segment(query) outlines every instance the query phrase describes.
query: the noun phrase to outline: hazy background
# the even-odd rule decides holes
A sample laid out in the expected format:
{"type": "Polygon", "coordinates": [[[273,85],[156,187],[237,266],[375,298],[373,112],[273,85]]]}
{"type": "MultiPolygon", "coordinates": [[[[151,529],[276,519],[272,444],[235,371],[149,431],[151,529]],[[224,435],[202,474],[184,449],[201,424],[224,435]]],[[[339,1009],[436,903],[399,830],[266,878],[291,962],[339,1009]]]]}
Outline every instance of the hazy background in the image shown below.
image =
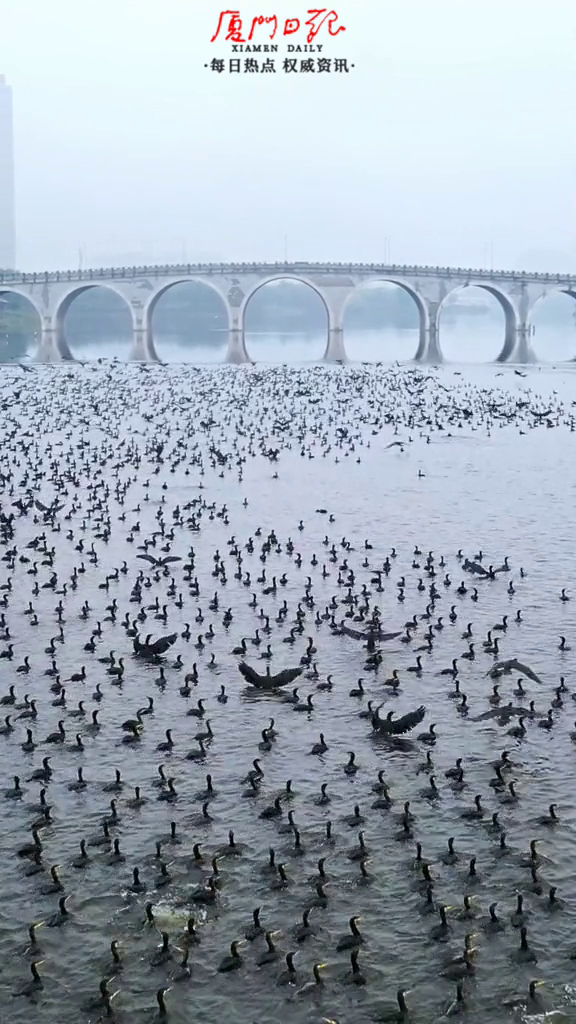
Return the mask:
{"type": "MultiPolygon", "coordinates": [[[[484,0],[481,5],[455,0],[346,0],[334,7],[348,31],[331,40],[321,31],[324,55],[345,57],[356,66],[349,75],[217,75],[203,66],[216,56],[230,57],[229,45],[210,43],[222,7],[213,0],[99,0],[98,4],[67,0],[0,0],[0,66],[14,89],[16,144],[18,264],[23,270],[149,261],[242,260],[296,260],[389,261],[576,271],[575,212],[576,133],[574,129],[576,6],[573,1],[484,0]]],[[[306,18],[306,3],[239,4],[246,23],[259,13],[306,18]]]]}

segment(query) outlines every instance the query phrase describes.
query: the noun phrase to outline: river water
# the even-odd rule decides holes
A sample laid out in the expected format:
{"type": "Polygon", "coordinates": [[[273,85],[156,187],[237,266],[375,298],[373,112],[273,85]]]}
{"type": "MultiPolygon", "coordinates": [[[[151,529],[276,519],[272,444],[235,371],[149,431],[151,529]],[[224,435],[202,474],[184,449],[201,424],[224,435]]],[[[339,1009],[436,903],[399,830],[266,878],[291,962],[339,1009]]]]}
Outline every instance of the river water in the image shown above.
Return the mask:
{"type": "MultiPolygon", "coordinates": [[[[445,361],[473,364],[494,362],[502,348],[504,335],[503,326],[493,320],[481,321],[464,326],[453,323],[441,325],[440,344],[445,361]]],[[[326,347],[326,332],[311,331],[307,333],[245,333],[245,341],[249,357],[259,363],[307,363],[321,361],[326,347]]],[[[359,330],[345,329],[344,340],[347,356],[352,362],[405,361],[413,359],[418,347],[418,331],[414,329],[388,329],[379,330],[359,330]]],[[[172,363],[189,363],[200,365],[223,362],[226,351],[226,334],[222,332],[203,337],[187,338],[176,335],[155,335],[155,346],[161,360],[172,363]]],[[[576,331],[568,316],[566,325],[538,324],[531,342],[539,361],[546,364],[576,359],[576,331]]],[[[124,362],[128,357],[131,342],[128,337],[121,340],[102,337],[93,342],[85,341],[78,345],[70,342],[72,350],[78,359],[116,358],[124,362]]]]}
{"type": "Polygon", "coordinates": [[[0,737],[0,772],[7,792],[16,773],[25,789],[23,799],[1,798],[0,1019],[4,1024],[98,1021],[103,1009],[82,1009],[109,976],[112,939],[119,939],[124,969],[115,973],[113,1015],[104,1020],[154,1019],[156,988],[172,983],[166,999],[170,1021],[251,1024],[337,1020],[342,1024],[388,1019],[398,988],[410,989],[407,1020],[442,1020],[456,983],[443,976],[446,960],[461,953],[465,933],[474,931],[475,974],[464,981],[465,1017],[479,1024],[524,1019],[535,1005],[511,1009],[503,1004],[526,993],[531,978],[547,982],[539,991],[558,1019],[574,1020],[574,584],[576,365],[523,368],[449,364],[439,368],[349,366],[141,367],[132,364],[1,368],[2,512],[14,511],[13,501],[25,502],[2,554],[1,692],[37,698],[37,718],[20,720],[12,713],[14,732],[0,737]],[[365,669],[366,652],[356,639],[332,635],[324,609],[334,609],[338,623],[350,608],[345,596],[367,593],[392,632],[426,611],[430,581],[424,570],[427,551],[434,551],[438,596],[431,622],[443,619],[421,676],[408,672],[422,643],[426,619],[411,643],[382,643],[383,662],[377,672],[365,669]],[[533,701],[544,716],[563,675],[569,688],[550,732],[528,720],[522,742],[494,720],[473,720],[489,708],[493,655],[482,648],[487,630],[509,615],[498,655],[531,666],[542,682],[531,682],[522,671],[501,677],[503,703],[533,701]],[[312,693],[314,711],[298,714],[279,697],[249,692],[231,650],[271,620],[245,661],[264,674],[262,654],[270,643],[272,673],[299,664],[311,636],[317,674],[298,679],[301,700],[312,693]],[[152,968],[158,931],[143,925],[147,899],[178,948],[189,913],[195,915],[201,943],[191,948],[192,979],[170,982],[175,960],[152,968]],[[43,986],[32,999],[12,995],[30,977],[26,927],[57,912],[58,894],[43,894],[50,866],[59,864],[70,919],[61,926],[38,929],[43,986]],[[402,747],[373,740],[364,700],[348,695],[360,677],[368,697],[400,716],[424,704],[428,712],[402,747]],[[99,832],[112,795],[102,789],[120,768],[126,787],[117,797],[120,821],[110,829],[127,861],[111,866],[106,853],[89,846],[90,864],[83,871],[72,866],[82,840],[99,832]],[[49,753],[54,774],[46,787],[53,820],[42,833],[44,873],[27,878],[29,860],[14,855],[29,840],[41,783],[27,780],[49,753]],[[215,907],[191,902],[204,870],[191,866],[193,842],[201,842],[207,868],[232,827],[243,855],[220,859],[221,891],[215,907]],[[139,630],[179,636],[159,667],[134,658],[122,619],[143,610],[139,630]],[[240,968],[217,973],[233,939],[241,939],[258,905],[282,958],[256,966],[265,947],[262,937],[242,947],[240,968]],[[434,902],[449,905],[447,942],[432,941],[440,917],[423,915],[420,872],[412,870],[416,840],[432,867],[434,902]],[[259,815],[292,778],[302,856],[290,836],[259,815]],[[292,932],[313,897],[317,858],[326,857],[327,907],[312,909],[314,936],[299,944],[292,932]],[[364,941],[358,959],[367,984],[348,985],[349,951],[336,951],[350,916],[358,912],[364,941]],[[515,763],[518,803],[504,804],[490,786],[492,763],[506,747],[515,763]],[[510,920],[518,890],[525,894],[529,942],[538,963],[517,963],[519,933],[510,920]],[[358,830],[342,820],[359,803],[369,852],[367,884],[348,853],[358,845],[358,830]],[[415,737],[437,722],[438,742],[431,752],[441,798],[427,799],[428,776],[420,771],[427,747],[415,737]],[[58,636],[60,602],[64,643],[54,642],[67,708],[53,706],[50,639],[58,636]],[[140,741],[122,744],[124,720],[155,697],[140,741]],[[463,554],[512,571],[476,583],[456,556],[463,554]],[[530,871],[522,862],[532,838],[540,839],[542,896],[532,892],[530,871]],[[162,846],[172,881],[161,889],[155,843],[169,834],[174,820],[183,844],[162,846]],[[460,688],[468,696],[469,715],[458,714],[451,677],[438,673],[458,658],[460,688]],[[372,808],[377,770],[383,769],[394,802],[389,812],[372,808]],[[256,799],[242,798],[253,758],[260,756],[265,775],[256,799]],[[164,763],[179,796],[174,804],[158,800],[157,764],[164,763]],[[204,761],[185,760],[209,717],[214,734],[204,761]],[[272,845],[290,880],[285,891],[263,872],[272,845]],[[213,775],[216,798],[208,806],[213,822],[197,824],[206,772],[213,775]],[[164,575],[139,558],[146,537],[153,555],[181,558],[164,575]],[[498,838],[485,827],[497,809],[507,834],[510,854],[498,857],[498,838]],[[296,949],[297,984],[277,985],[285,953],[296,949]],[[467,788],[453,793],[444,772],[462,756],[467,788]],[[121,687],[99,660],[112,650],[126,662],[121,687]],[[413,839],[397,841],[404,801],[411,801],[413,839]],[[57,497],[64,506],[52,519],[29,505],[29,492],[47,506],[57,497]],[[278,735],[269,752],[260,752],[261,732],[273,716],[278,735]],[[321,961],[324,985],[313,993],[297,993],[312,978],[312,966],[321,961]],[[507,928],[496,934],[484,931],[491,901],[507,928]],[[481,795],[487,817],[479,822],[460,815],[481,795]],[[474,895],[475,921],[458,920],[464,894],[474,895]],[[440,858],[451,835],[461,860],[447,867],[440,858]],[[538,822],[554,799],[561,822],[553,828],[538,822]],[[296,622],[298,607],[306,614],[293,646],[282,643],[296,622]],[[132,870],[137,865],[148,891],[131,893],[132,870]],[[470,621],[477,655],[462,661],[470,621]],[[68,789],[81,765],[88,784],[83,792],[68,789]],[[329,748],[322,757],[308,756],[321,732],[329,748]],[[62,719],[63,745],[43,742],[62,719]],[[185,676],[195,663],[199,680],[182,696],[185,676]],[[396,697],[383,682],[398,669],[400,691],[396,697]],[[94,736],[86,728],[95,707],[103,728],[94,736]],[[547,905],[551,884],[564,904],[556,912],[547,905]],[[373,581],[394,547],[390,576],[373,581]],[[93,653],[83,650],[94,628],[102,625],[93,653]],[[360,770],[347,776],[344,767],[352,749],[360,770]],[[137,809],[129,801],[138,785],[147,802],[137,809]],[[185,715],[203,697],[204,720],[185,715]],[[478,879],[468,878],[469,858],[477,856],[478,879]],[[28,725],[38,746],[22,751],[28,725]],[[332,803],[315,804],[323,781],[332,803]],[[129,600],[142,571],[142,600],[129,600]],[[156,751],[171,727],[174,747],[156,751]],[[306,581],[310,576],[314,606],[305,605],[306,581]],[[86,718],[73,718],[79,699],[85,702],[86,718]],[[274,531],[277,541],[262,555],[262,543],[274,531]],[[520,674],[528,696],[513,695],[520,674]],[[333,844],[326,841],[326,820],[333,821],[333,844]],[[218,551],[227,576],[215,575],[218,551]],[[85,666],[86,681],[68,681],[85,666]],[[572,652],[557,650],[564,634],[572,652]]]}

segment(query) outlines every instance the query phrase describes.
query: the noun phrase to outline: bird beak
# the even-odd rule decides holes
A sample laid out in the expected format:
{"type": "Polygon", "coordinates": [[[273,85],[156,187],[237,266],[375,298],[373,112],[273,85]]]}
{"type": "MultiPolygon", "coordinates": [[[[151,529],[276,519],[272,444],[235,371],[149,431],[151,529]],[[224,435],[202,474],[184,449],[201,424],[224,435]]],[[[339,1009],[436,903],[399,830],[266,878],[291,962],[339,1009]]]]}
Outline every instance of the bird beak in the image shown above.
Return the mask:
{"type": "Polygon", "coordinates": [[[538,980],[535,982],[536,986],[536,987],[540,987],[546,984],[547,983],[543,980],[538,980]]]}
{"type": "Polygon", "coordinates": [[[326,963],[321,963],[317,965],[318,969],[322,969],[327,968],[328,964],[326,963]]]}
{"type": "Polygon", "coordinates": [[[39,920],[41,921],[34,922],[34,928],[37,929],[41,927],[45,924],[45,921],[43,920],[39,920]]]}

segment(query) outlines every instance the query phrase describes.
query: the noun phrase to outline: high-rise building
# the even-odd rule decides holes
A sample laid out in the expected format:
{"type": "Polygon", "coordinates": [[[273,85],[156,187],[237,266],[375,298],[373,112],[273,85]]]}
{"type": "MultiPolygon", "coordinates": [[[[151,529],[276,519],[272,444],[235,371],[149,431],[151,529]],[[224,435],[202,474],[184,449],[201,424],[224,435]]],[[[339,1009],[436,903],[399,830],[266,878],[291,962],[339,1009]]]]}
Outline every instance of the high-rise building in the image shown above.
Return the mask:
{"type": "Polygon", "coordinates": [[[12,91],[6,82],[5,76],[0,73],[0,269],[14,269],[16,257],[14,164],[12,97],[12,91]]]}

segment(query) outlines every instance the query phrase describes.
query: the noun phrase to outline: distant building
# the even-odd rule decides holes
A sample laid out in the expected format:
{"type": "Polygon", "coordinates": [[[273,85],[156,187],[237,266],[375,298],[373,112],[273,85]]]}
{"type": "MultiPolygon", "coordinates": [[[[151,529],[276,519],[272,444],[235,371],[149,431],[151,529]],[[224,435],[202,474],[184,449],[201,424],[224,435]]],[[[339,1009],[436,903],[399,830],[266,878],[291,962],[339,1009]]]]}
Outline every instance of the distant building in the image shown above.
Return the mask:
{"type": "Polygon", "coordinates": [[[12,97],[12,90],[7,84],[4,75],[0,75],[0,268],[7,269],[14,269],[16,265],[15,209],[14,165],[12,97]]]}

